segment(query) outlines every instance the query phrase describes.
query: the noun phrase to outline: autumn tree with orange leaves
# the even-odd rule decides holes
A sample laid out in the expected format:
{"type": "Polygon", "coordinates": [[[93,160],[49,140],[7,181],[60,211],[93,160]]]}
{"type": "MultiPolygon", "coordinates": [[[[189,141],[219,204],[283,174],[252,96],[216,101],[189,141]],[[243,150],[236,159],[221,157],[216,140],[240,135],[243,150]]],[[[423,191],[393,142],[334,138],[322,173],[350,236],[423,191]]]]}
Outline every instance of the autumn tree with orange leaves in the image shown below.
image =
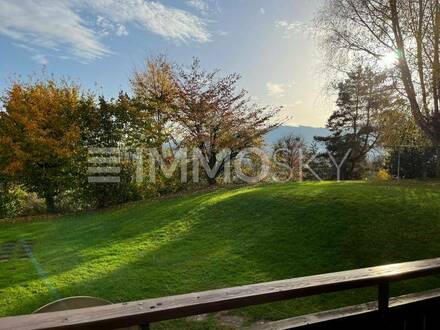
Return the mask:
{"type": "Polygon", "coordinates": [[[78,149],[78,144],[80,137],[80,130],[75,120],[78,103],[81,97],[79,87],[74,84],[52,80],[46,80],[28,83],[14,82],[10,88],[6,90],[2,98],[4,109],[0,114],[0,169],[1,175],[16,183],[23,184],[29,191],[34,192],[45,199],[47,210],[52,213],[55,209],[55,200],[57,196],[74,182],[74,159],[78,149]]]}
{"type": "Polygon", "coordinates": [[[233,161],[242,149],[260,145],[265,134],[279,125],[273,120],[282,108],[276,107],[266,107],[252,103],[247,91],[239,88],[240,75],[236,73],[221,76],[219,70],[209,71],[203,69],[198,59],[194,58],[190,67],[175,66],[162,56],[148,59],[146,70],[135,72],[131,82],[136,98],[147,107],[154,108],[162,133],[167,129],[168,137],[174,141],[176,145],[199,149],[201,159],[209,169],[216,169],[213,175],[206,176],[207,182],[211,185],[215,185],[219,176],[223,173],[228,159],[233,161]],[[227,148],[230,153],[223,153],[227,148]]]}

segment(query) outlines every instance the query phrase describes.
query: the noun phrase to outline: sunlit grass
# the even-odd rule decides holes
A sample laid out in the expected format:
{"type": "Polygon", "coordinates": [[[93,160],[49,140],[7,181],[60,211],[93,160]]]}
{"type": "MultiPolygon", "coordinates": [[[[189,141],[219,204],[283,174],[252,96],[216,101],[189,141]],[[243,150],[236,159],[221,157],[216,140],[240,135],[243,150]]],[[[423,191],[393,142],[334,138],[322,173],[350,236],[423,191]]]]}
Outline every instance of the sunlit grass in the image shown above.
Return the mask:
{"type": "MultiPolygon", "coordinates": [[[[47,286],[48,281],[60,296],[91,295],[117,302],[190,292],[390,263],[436,257],[440,256],[440,190],[438,185],[417,183],[387,184],[372,184],[360,182],[281,184],[204,192],[164,200],[128,205],[120,208],[27,223],[1,224],[0,243],[25,239],[33,240],[33,254],[47,276],[46,280],[39,275],[29,260],[13,258],[9,261],[0,263],[0,316],[28,313],[53,300],[53,294],[47,286]]],[[[243,309],[232,313],[242,314],[248,323],[258,319],[276,319],[323,309],[374,299],[376,291],[367,289],[243,309]]],[[[393,285],[393,294],[440,285],[436,278],[393,285]]],[[[216,321],[212,318],[202,322],[185,323],[185,327],[205,329],[216,327],[216,321]]],[[[161,326],[181,328],[183,323],[179,321],[161,326]]]]}

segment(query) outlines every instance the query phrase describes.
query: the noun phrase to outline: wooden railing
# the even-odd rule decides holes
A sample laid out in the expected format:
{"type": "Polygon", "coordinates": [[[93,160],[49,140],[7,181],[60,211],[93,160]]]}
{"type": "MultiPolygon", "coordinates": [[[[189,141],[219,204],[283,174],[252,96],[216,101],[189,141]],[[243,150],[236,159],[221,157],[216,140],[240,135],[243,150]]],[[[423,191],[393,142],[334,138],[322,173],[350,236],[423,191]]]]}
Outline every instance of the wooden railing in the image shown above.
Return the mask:
{"type": "Polygon", "coordinates": [[[296,298],[343,290],[373,286],[378,286],[378,300],[371,303],[318,313],[311,316],[306,316],[275,322],[269,327],[273,329],[285,329],[303,327],[322,323],[322,325],[335,320],[347,319],[359,315],[367,315],[376,322],[385,322],[387,315],[395,314],[392,310],[399,310],[404,314],[408,315],[408,309],[402,310],[402,306],[416,308],[423,310],[433,305],[440,306],[440,289],[421,294],[404,296],[392,300],[390,305],[389,290],[390,282],[432,275],[440,274],[440,258],[360,269],[257,284],[158,298],[116,304],[112,305],[57,312],[0,318],[0,330],[21,329],[112,329],[138,325],[147,330],[151,323],[195,315],[296,298]]]}

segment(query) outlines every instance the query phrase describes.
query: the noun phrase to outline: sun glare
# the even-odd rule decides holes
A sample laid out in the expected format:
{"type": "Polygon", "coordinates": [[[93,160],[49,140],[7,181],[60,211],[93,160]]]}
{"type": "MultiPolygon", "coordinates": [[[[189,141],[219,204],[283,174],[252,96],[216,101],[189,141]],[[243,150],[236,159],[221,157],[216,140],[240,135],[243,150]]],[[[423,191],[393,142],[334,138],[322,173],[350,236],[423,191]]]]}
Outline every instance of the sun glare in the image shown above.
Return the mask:
{"type": "Polygon", "coordinates": [[[379,62],[381,66],[382,66],[385,68],[391,68],[396,65],[398,60],[398,56],[396,52],[394,51],[390,51],[382,56],[379,62]]]}

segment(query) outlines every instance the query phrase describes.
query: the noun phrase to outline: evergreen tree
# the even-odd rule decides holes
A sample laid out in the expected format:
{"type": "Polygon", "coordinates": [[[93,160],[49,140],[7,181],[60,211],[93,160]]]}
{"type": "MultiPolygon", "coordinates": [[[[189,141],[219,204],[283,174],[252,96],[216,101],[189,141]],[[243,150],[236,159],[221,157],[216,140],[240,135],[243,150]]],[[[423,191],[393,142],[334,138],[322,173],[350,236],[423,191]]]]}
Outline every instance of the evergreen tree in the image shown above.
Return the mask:
{"type": "Polygon", "coordinates": [[[326,126],[331,132],[331,136],[321,137],[315,137],[315,140],[324,143],[328,152],[333,155],[338,164],[349,154],[342,168],[341,173],[345,179],[356,179],[361,178],[364,163],[369,152],[377,146],[380,138],[379,122],[381,113],[393,105],[393,96],[392,89],[387,83],[385,74],[376,73],[369,68],[358,66],[347,74],[347,78],[338,84],[337,110],[334,111],[329,118],[326,126]]]}

